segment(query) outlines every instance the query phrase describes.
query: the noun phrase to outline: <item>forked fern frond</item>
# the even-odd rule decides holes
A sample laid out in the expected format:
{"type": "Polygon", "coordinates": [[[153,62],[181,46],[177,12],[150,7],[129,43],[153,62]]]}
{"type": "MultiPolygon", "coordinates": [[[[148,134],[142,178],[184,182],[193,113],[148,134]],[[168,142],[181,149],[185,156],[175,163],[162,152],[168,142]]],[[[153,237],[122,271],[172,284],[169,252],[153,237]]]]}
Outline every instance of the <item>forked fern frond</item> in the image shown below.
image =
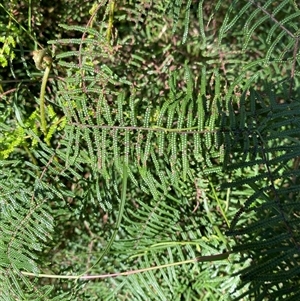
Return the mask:
{"type": "MultiPolygon", "coordinates": [[[[300,270],[298,264],[300,250],[298,230],[300,221],[297,211],[300,191],[299,180],[298,160],[300,153],[299,133],[300,109],[300,104],[298,100],[288,101],[284,103],[276,103],[276,94],[269,100],[266,96],[260,105],[256,98],[257,92],[251,90],[249,95],[242,104],[240,110],[244,112],[244,122],[248,126],[241,132],[247,132],[247,136],[252,138],[245,149],[244,136],[233,132],[236,148],[245,154],[242,161],[238,151],[235,156],[232,152],[231,160],[235,163],[227,166],[230,171],[241,169],[246,176],[248,168],[257,168],[257,175],[253,177],[243,178],[230,184],[231,187],[240,187],[246,185],[253,189],[253,193],[243,204],[233,220],[228,234],[239,237],[237,246],[233,249],[245,254],[242,260],[251,259],[251,265],[241,272],[242,283],[240,288],[249,283],[248,295],[256,299],[262,299],[267,293],[270,299],[275,300],[285,297],[293,301],[292,295],[298,291],[294,284],[299,282],[300,270]],[[247,225],[238,223],[243,215],[250,216],[255,213],[247,225]],[[251,102],[255,102],[256,110],[255,115],[251,110],[251,102]],[[281,289],[276,289],[277,285],[281,289]]],[[[236,114],[238,120],[240,115],[236,114]]]]}

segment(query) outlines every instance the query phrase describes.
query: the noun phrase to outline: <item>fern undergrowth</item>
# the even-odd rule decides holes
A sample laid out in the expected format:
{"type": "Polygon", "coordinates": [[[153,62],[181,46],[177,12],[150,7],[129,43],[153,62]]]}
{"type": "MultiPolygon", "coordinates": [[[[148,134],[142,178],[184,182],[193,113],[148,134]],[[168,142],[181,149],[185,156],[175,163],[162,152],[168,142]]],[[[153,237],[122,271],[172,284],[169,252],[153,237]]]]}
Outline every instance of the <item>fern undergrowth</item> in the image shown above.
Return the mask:
{"type": "MultiPolygon", "coordinates": [[[[21,57],[11,58],[11,67],[6,73],[15,80],[5,82],[1,75],[0,158],[1,172],[0,179],[1,232],[0,247],[0,300],[295,300],[299,299],[299,187],[299,135],[300,115],[299,64],[299,5],[294,1],[180,1],[156,1],[140,0],[133,3],[126,1],[99,1],[89,8],[89,15],[81,25],[66,21],[57,28],[57,34],[47,39],[53,53],[52,72],[47,82],[46,99],[47,131],[41,131],[39,87],[41,82],[19,39],[21,57]]],[[[9,13],[11,8],[1,5],[10,24],[21,25],[9,13]]]]}

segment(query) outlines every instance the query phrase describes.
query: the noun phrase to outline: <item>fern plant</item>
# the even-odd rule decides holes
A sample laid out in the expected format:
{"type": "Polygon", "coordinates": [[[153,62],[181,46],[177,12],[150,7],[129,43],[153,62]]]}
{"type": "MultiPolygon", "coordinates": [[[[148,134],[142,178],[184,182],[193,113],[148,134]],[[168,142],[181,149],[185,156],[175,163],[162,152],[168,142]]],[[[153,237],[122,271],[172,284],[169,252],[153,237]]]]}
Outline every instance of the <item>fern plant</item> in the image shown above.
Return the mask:
{"type": "MultiPolygon", "coordinates": [[[[6,118],[1,120],[1,141],[7,141],[10,129],[22,129],[23,137],[30,137],[35,143],[32,148],[16,142],[0,163],[2,167],[0,186],[1,216],[0,225],[3,235],[0,246],[0,300],[127,300],[230,300],[234,298],[254,300],[298,300],[299,267],[297,263],[299,251],[297,230],[298,174],[299,82],[297,69],[299,61],[299,29],[296,21],[300,13],[296,1],[267,1],[263,4],[251,0],[226,2],[156,1],[140,0],[133,4],[126,1],[101,1],[90,8],[89,21],[85,15],[86,25],[62,24],[49,42],[56,52],[45,98],[48,104],[43,107],[39,92],[31,92],[26,82],[21,83],[19,100],[11,110],[0,104],[6,118]],[[45,123],[41,114],[36,114],[34,125],[22,127],[15,118],[16,107],[26,118],[33,112],[24,103],[25,95],[31,95],[30,105],[44,111],[45,123]]],[[[18,94],[3,93],[3,99],[10,105],[18,94]]],[[[31,78],[34,74],[24,62],[25,54],[23,50],[23,64],[31,78]]]]}

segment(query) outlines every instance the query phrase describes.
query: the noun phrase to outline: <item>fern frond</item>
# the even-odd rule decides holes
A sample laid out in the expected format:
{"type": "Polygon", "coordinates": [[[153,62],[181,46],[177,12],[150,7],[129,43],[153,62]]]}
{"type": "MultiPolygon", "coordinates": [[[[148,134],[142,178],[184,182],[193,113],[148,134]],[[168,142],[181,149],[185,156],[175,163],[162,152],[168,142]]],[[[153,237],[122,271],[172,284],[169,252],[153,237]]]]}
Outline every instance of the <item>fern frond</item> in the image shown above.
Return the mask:
{"type": "MultiPolygon", "coordinates": [[[[273,101],[277,96],[271,94],[269,107],[264,105],[260,108],[256,105],[257,112],[254,116],[252,112],[254,106],[246,102],[240,103],[242,115],[230,117],[232,121],[237,119],[234,125],[238,127],[237,122],[243,121],[248,127],[248,134],[255,135],[257,139],[249,140],[247,147],[239,148],[247,151],[245,158],[250,158],[245,161],[237,160],[228,170],[235,170],[239,167],[242,171],[257,165],[258,175],[242,179],[228,185],[232,187],[247,184],[253,190],[251,195],[245,201],[233,220],[228,234],[243,237],[242,242],[233,248],[247,253],[250,258],[255,258],[251,266],[241,272],[241,279],[246,283],[251,283],[248,293],[250,295],[255,292],[262,294],[266,280],[271,284],[267,291],[275,298],[282,296],[280,292],[271,293],[271,286],[279,285],[284,289],[290,287],[293,279],[298,282],[299,271],[296,267],[299,254],[298,236],[296,229],[299,225],[299,221],[293,210],[295,202],[293,198],[299,193],[299,186],[297,181],[299,173],[293,166],[299,155],[299,148],[298,135],[299,123],[292,120],[298,120],[298,109],[291,110],[290,106],[298,108],[299,102],[287,102],[281,105],[273,101]],[[256,217],[243,227],[239,222],[242,215],[250,213],[256,211],[256,217]],[[251,148],[256,151],[251,154],[251,148]],[[267,183],[261,188],[262,183],[267,183]]],[[[254,91],[250,91],[249,101],[253,102],[257,99],[253,95],[254,91]]],[[[243,145],[243,136],[239,135],[234,139],[243,145]]]]}

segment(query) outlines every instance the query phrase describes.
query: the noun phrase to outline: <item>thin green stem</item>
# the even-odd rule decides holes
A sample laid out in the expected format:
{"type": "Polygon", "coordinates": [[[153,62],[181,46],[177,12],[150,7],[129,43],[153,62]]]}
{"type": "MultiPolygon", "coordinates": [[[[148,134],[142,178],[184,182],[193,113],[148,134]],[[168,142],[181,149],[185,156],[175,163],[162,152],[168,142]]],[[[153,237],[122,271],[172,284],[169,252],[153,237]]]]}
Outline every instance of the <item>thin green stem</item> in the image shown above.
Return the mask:
{"type": "Polygon", "coordinates": [[[33,1],[29,0],[28,7],[28,28],[30,33],[32,30],[32,22],[31,24],[32,20],[32,14],[31,16],[32,8],[32,2],[33,1]]]}
{"type": "Polygon", "coordinates": [[[230,227],[230,224],[227,218],[226,214],[220,201],[217,194],[216,193],[214,186],[211,181],[210,184],[214,197],[215,198],[217,202],[222,215],[225,220],[228,227],[230,227]]]}
{"type": "Polygon", "coordinates": [[[110,1],[109,17],[108,24],[107,33],[106,37],[108,42],[109,43],[111,39],[112,31],[114,18],[115,2],[115,0],[111,0],[113,1],[110,1]]]}
{"type": "MultiPolygon", "coordinates": [[[[127,184],[128,178],[128,174],[127,167],[124,162],[123,168],[123,172],[122,187],[120,203],[119,212],[113,234],[103,252],[93,265],[82,274],[76,277],[76,279],[83,279],[82,277],[85,277],[82,275],[86,274],[100,262],[108,252],[112,245],[119,230],[124,211],[126,199],[127,184]]],[[[71,278],[74,279],[75,279],[75,278],[71,278]]]]}
{"type": "Polygon", "coordinates": [[[228,249],[229,247],[228,243],[226,239],[222,233],[219,228],[215,223],[213,219],[208,205],[207,198],[205,191],[202,191],[203,197],[203,202],[204,208],[207,214],[207,216],[217,235],[223,242],[226,246],[228,249]]]}
{"type": "Polygon", "coordinates": [[[20,24],[8,10],[1,4],[0,3],[0,8],[1,6],[4,10],[15,23],[18,24],[18,25],[32,40],[39,45],[39,47],[43,48],[42,45],[37,42],[34,36],[30,34],[26,28],[20,24]]]}
{"type": "Polygon", "coordinates": [[[187,260],[183,261],[170,263],[162,265],[156,266],[140,269],[123,272],[107,274],[95,275],[82,275],[78,276],[74,275],[61,275],[41,274],[37,274],[26,272],[21,272],[23,275],[42,278],[63,279],[85,280],[109,278],[121,276],[127,276],[144,272],[161,269],[176,266],[192,263],[203,262],[211,262],[228,259],[231,252],[226,252],[219,254],[206,256],[202,256],[187,260]]]}
{"type": "Polygon", "coordinates": [[[51,67],[51,66],[47,65],[46,69],[45,69],[40,92],[40,113],[41,125],[41,129],[43,133],[45,136],[46,138],[47,130],[47,123],[45,113],[45,96],[46,84],[50,73],[51,67]]]}
{"type": "Polygon", "coordinates": [[[29,157],[33,163],[33,164],[37,166],[38,164],[38,163],[36,159],[32,154],[28,147],[26,145],[22,146],[24,147],[24,149],[29,157]]]}

